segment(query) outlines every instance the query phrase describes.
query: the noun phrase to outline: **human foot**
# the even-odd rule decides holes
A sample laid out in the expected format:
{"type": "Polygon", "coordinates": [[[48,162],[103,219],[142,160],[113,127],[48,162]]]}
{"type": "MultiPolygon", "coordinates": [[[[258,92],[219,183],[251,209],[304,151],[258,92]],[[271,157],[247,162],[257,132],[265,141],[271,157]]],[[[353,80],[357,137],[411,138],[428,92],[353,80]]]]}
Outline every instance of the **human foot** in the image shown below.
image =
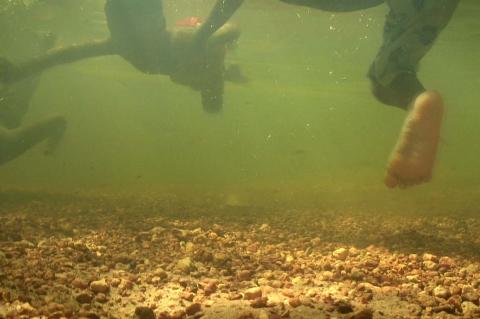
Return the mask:
{"type": "Polygon", "coordinates": [[[427,91],[417,97],[412,108],[406,118],[401,131],[396,145],[391,155],[388,165],[384,182],[387,187],[393,188],[398,186],[403,188],[426,182],[431,179],[437,151],[443,114],[443,101],[441,97],[438,93],[431,91],[427,91]]]}

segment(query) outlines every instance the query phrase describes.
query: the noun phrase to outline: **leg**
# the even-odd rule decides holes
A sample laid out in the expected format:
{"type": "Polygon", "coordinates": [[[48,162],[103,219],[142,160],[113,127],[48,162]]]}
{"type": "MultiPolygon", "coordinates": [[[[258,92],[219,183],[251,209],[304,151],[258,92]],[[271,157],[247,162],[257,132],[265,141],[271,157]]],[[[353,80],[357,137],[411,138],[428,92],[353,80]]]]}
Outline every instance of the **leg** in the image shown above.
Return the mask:
{"type": "Polygon", "coordinates": [[[41,142],[47,139],[47,147],[45,154],[51,154],[56,148],[63,135],[66,128],[66,120],[61,116],[52,116],[43,120],[35,122],[35,123],[12,130],[0,129],[0,164],[3,164],[16,158],[24,153],[29,149],[41,142]]]}
{"type": "Polygon", "coordinates": [[[40,73],[50,68],[63,64],[72,63],[83,59],[100,56],[115,54],[115,49],[110,41],[111,40],[101,40],[97,41],[94,41],[80,45],[71,45],[67,47],[54,49],[23,63],[16,65],[13,64],[4,58],[0,57],[0,88],[5,85],[10,84],[40,73]]]}
{"type": "Polygon", "coordinates": [[[305,6],[322,10],[326,11],[337,12],[347,12],[367,9],[382,4],[386,0],[334,0],[336,1],[328,0],[280,0],[280,1],[291,4],[305,6]]]}
{"type": "Polygon", "coordinates": [[[384,43],[370,69],[369,76],[372,82],[373,94],[383,103],[405,109],[409,111],[387,167],[385,183],[388,187],[405,187],[429,181],[431,178],[436,156],[443,114],[443,101],[439,93],[431,91],[426,91],[418,79],[416,73],[419,62],[432,46],[439,33],[448,23],[458,3],[458,0],[430,0],[416,1],[388,0],[388,4],[391,10],[386,19],[384,34],[384,43]]]}

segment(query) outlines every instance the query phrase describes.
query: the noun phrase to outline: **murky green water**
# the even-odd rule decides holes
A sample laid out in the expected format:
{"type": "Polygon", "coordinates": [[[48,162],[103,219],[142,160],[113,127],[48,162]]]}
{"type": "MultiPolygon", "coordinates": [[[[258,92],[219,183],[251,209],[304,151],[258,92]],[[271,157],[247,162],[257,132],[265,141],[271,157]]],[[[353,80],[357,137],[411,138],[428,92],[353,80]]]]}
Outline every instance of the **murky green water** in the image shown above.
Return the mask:
{"type": "MultiPolygon", "coordinates": [[[[422,63],[419,75],[427,87],[439,90],[446,98],[447,110],[440,155],[433,182],[408,190],[387,190],[382,183],[385,164],[405,115],[403,111],[382,105],[372,97],[365,74],[380,45],[386,7],[346,14],[334,14],[281,4],[274,0],[247,1],[234,18],[243,31],[237,50],[229,53],[229,61],[241,64],[251,81],[248,85],[227,84],[224,111],[215,115],[203,113],[198,93],[172,83],[167,77],[143,75],[118,57],[104,57],[58,67],[44,73],[24,123],[51,113],[64,113],[68,120],[68,131],[57,154],[52,157],[43,156],[41,145],[0,168],[0,187],[46,190],[116,191],[137,192],[172,188],[197,194],[220,192],[234,202],[255,203],[321,204],[334,208],[389,210],[419,209],[440,212],[475,212],[480,201],[480,172],[478,168],[480,125],[479,93],[480,5],[475,1],[463,0],[451,22],[422,63]]],[[[108,36],[102,10],[103,2],[90,0],[81,5],[70,3],[64,7],[40,8],[28,28],[48,29],[57,34],[61,45],[108,36]]],[[[214,1],[165,0],[168,24],[186,16],[205,16],[214,1]]]]}

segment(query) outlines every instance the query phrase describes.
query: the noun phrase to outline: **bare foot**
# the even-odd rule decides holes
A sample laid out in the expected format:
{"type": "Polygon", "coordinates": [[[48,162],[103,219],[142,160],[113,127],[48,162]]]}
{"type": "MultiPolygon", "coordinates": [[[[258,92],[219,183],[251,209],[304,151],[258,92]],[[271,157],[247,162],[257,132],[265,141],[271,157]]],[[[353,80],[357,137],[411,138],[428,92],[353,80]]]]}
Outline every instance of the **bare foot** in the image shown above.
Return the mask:
{"type": "Polygon", "coordinates": [[[427,182],[431,179],[437,151],[443,114],[443,102],[442,98],[438,93],[431,91],[427,91],[417,97],[412,108],[406,118],[401,131],[396,145],[391,155],[388,165],[384,182],[386,186],[391,188],[398,187],[407,187],[422,183],[427,182]]]}

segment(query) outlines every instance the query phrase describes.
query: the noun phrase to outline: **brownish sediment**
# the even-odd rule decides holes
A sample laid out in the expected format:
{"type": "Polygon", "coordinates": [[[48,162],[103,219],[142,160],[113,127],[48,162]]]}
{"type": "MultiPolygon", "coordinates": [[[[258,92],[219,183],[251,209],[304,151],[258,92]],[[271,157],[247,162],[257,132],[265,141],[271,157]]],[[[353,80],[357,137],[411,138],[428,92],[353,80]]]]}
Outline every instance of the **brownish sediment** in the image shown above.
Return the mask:
{"type": "Polygon", "coordinates": [[[266,209],[260,213],[249,207],[234,208],[206,200],[204,204],[183,202],[159,195],[148,201],[110,197],[44,196],[21,199],[14,196],[0,205],[0,317],[17,318],[246,318],[478,318],[480,314],[480,218],[402,216],[377,216],[315,210],[266,209]]]}

